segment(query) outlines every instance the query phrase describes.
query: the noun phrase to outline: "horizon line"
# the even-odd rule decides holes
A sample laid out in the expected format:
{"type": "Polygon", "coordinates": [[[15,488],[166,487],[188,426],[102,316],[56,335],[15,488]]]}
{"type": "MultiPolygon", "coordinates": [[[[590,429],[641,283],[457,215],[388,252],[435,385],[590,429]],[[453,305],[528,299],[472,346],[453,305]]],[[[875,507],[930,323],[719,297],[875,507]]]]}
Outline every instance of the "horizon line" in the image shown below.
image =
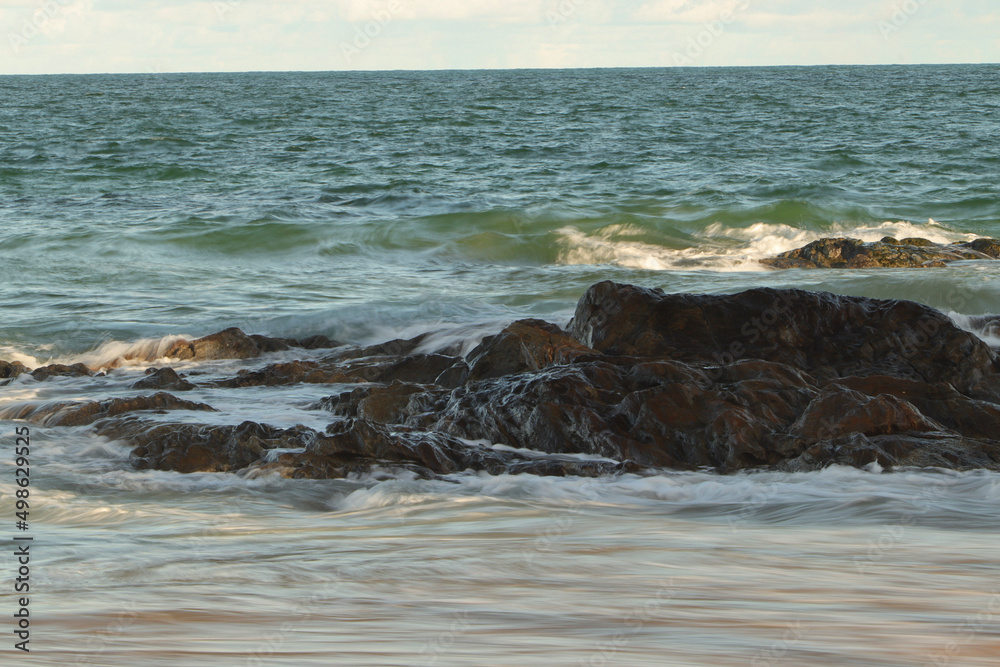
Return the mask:
{"type": "Polygon", "coordinates": [[[1000,66],[1000,62],[939,62],[937,63],[870,63],[866,64],[848,63],[804,64],[750,65],[652,65],[630,66],[485,68],[408,68],[366,69],[238,70],[115,71],[93,72],[5,73],[0,73],[0,77],[92,76],[127,75],[150,75],[208,74],[212,75],[231,74],[343,74],[366,73],[433,72],[507,72],[530,71],[580,71],[603,70],[711,70],[726,69],[829,68],[933,67],[952,66],[1000,66]]]}

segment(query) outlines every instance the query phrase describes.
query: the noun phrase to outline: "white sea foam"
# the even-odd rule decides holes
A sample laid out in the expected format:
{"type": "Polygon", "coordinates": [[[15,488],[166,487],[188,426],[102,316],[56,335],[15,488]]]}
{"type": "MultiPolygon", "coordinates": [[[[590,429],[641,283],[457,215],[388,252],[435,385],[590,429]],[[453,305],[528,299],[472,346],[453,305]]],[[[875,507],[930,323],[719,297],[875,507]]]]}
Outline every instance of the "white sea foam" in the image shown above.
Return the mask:
{"type": "Polygon", "coordinates": [[[1000,330],[994,325],[990,325],[984,326],[977,324],[971,316],[951,311],[946,314],[957,326],[969,332],[974,334],[990,346],[996,348],[1000,348],[1000,330]]]}
{"type": "MultiPolygon", "coordinates": [[[[398,339],[407,340],[421,335],[425,337],[415,349],[414,353],[430,353],[446,351],[452,354],[465,355],[486,337],[495,334],[517,317],[488,316],[473,322],[446,321],[436,317],[414,321],[393,322],[375,315],[369,315],[359,318],[355,317],[347,327],[357,336],[351,338],[353,345],[371,345],[398,339]]],[[[14,346],[0,346],[0,360],[17,361],[32,369],[51,364],[73,364],[82,363],[94,371],[117,369],[141,370],[150,366],[169,365],[176,368],[206,367],[232,365],[240,366],[246,364],[245,360],[226,360],[190,362],[164,356],[170,347],[179,341],[192,340],[199,337],[186,334],[173,334],[155,338],[144,338],[132,341],[116,340],[105,340],[89,351],[45,357],[32,355],[14,346]]],[[[327,349],[311,350],[292,348],[287,351],[268,353],[260,358],[272,362],[321,356],[328,353],[327,349]]]]}
{"type": "Polygon", "coordinates": [[[879,224],[859,225],[840,223],[822,231],[804,229],[787,225],[759,222],[747,227],[729,227],[719,223],[712,223],[695,235],[701,243],[693,247],[680,249],[669,248],[631,239],[643,231],[631,226],[611,225],[592,233],[586,233],[572,226],[561,228],[555,231],[560,250],[557,263],[569,265],[610,265],[650,271],[686,270],[735,271],[767,271],[758,261],[827,237],[847,237],[869,242],[877,241],[886,236],[900,238],[919,237],[943,244],[973,240],[978,236],[950,230],[932,219],[925,224],[887,221],[879,224]]]}
{"type": "Polygon", "coordinates": [[[733,259],[699,248],[673,249],[633,240],[626,240],[632,234],[621,234],[621,226],[615,225],[589,235],[572,226],[561,228],[555,231],[560,248],[557,263],[567,265],[611,265],[641,270],[660,271],[684,269],[693,270],[708,268],[716,270],[739,270],[740,262],[734,263],[733,259]]]}
{"type": "Polygon", "coordinates": [[[19,362],[30,368],[34,368],[41,365],[38,358],[28,354],[12,346],[7,345],[5,346],[0,346],[0,360],[12,362],[19,362]]]}
{"type": "MultiPolygon", "coordinates": [[[[47,357],[29,354],[13,346],[0,346],[0,359],[11,361],[18,361],[31,369],[50,364],[64,364],[68,365],[82,363],[95,371],[118,367],[144,367],[157,362],[168,361],[164,356],[171,345],[180,340],[187,340],[193,337],[185,335],[170,335],[158,338],[146,338],[133,341],[106,340],[91,350],[83,353],[66,354],[47,357]]],[[[34,348],[39,351],[46,351],[45,345],[34,348]]]]}
{"type": "Polygon", "coordinates": [[[821,521],[877,522],[908,514],[915,518],[939,519],[956,515],[997,514],[996,504],[1000,497],[1000,474],[980,471],[904,470],[891,473],[834,466],[818,472],[792,474],[763,472],[725,476],[708,473],[668,473],[651,476],[625,475],[617,477],[583,478],[540,477],[532,475],[489,475],[484,473],[454,476],[448,481],[415,481],[406,479],[386,481],[354,491],[336,505],[342,512],[428,503],[480,500],[540,503],[552,508],[616,507],[621,510],[664,513],[693,512],[726,520],[731,518],[802,523],[821,521]]]}
{"type": "Polygon", "coordinates": [[[131,342],[127,342],[111,340],[103,343],[93,351],[81,355],[75,359],[75,363],[81,362],[96,370],[109,367],[120,366],[144,366],[164,359],[164,355],[175,342],[192,338],[185,335],[171,335],[158,338],[146,338],[131,342]]]}
{"type": "Polygon", "coordinates": [[[21,377],[15,379],[13,383],[5,386],[0,394],[0,414],[2,414],[2,409],[11,406],[31,402],[38,398],[40,389],[39,383],[34,382],[30,375],[26,381],[22,381],[21,377]]]}

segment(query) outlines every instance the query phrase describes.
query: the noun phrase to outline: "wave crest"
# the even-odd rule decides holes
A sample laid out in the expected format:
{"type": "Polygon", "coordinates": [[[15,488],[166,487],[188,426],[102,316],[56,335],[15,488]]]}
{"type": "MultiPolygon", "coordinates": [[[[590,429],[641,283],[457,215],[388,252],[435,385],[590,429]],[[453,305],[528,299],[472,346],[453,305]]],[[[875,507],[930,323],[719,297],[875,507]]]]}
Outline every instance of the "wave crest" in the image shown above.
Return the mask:
{"type": "Polygon", "coordinates": [[[557,263],[565,265],[611,265],[625,268],[654,271],[688,270],[727,271],[770,271],[759,261],[827,237],[849,237],[872,243],[890,235],[897,238],[919,237],[944,244],[973,240],[979,236],[949,229],[931,219],[925,225],[902,221],[865,224],[838,223],[822,230],[808,229],[781,223],[757,222],[745,227],[728,226],[720,222],[712,223],[692,236],[693,246],[685,248],[672,248],[638,239],[645,231],[628,225],[613,224],[589,233],[572,226],[563,227],[555,231],[559,248],[557,263]]]}

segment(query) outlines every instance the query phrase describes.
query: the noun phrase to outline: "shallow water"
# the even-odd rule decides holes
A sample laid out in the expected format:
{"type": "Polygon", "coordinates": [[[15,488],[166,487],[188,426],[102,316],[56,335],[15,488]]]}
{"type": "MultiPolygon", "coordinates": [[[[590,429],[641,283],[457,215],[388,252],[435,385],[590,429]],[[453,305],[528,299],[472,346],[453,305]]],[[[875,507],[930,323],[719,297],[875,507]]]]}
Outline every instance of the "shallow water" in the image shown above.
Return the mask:
{"type": "Polygon", "coordinates": [[[764,473],[726,477],[697,473],[595,480],[472,476],[437,482],[406,480],[310,481],[132,471],[120,463],[126,451],[78,433],[73,465],[63,463],[67,452],[40,431],[44,479],[37,490],[47,504],[36,518],[43,536],[37,607],[40,664],[167,664],[576,665],[746,665],[932,665],[941,655],[960,665],[993,665],[1000,646],[997,536],[999,488],[997,474],[930,471],[889,474],[838,468],[802,475],[764,473]]]}
{"type": "MultiPolygon", "coordinates": [[[[430,346],[460,341],[466,349],[515,318],[537,315],[565,325],[585,287],[604,278],[680,291],[727,293],[753,286],[792,287],[925,302],[968,324],[967,316],[1000,312],[1000,271],[990,262],[963,262],[938,270],[764,271],[755,261],[830,234],[875,240],[887,235],[955,241],[1000,234],[998,66],[485,72],[0,77],[0,360],[103,364],[132,349],[143,359],[96,379],[19,380],[0,389],[0,415],[18,404],[121,397],[173,338],[239,326],[250,332],[290,336],[321,334],[360,344],[435,330],[430,346]]],[[[32,427],[32,657],[43,665],[872,665],[994,665],[1000,652],[999,474],[831,469],[807,474],[670,473],[596,480],[470,475],[432,482],[384,476],[334,481],[136,471],[128,463],[128,448],[78,429],[32,427]]],[[[205,388],[184,397],[213,404],[220,413],[171,413],[171,419],[324,427],[330,416],[305,408],[339,387],[244,388],[243,400],[205,388]]],[[[0,516],[13,518],[13,465],[6,454],[0,467],[0,516]]],[[[229,374],[260,361],[174,365],[181,372],[229,374]]],[[[0,421],[5,453],[19,422],[0,421]]],[[[12,548],[4,548],[3,572],[13,572],[12,548]]],[[[14,604],[5,587],[2,614],[14,604]]]]}

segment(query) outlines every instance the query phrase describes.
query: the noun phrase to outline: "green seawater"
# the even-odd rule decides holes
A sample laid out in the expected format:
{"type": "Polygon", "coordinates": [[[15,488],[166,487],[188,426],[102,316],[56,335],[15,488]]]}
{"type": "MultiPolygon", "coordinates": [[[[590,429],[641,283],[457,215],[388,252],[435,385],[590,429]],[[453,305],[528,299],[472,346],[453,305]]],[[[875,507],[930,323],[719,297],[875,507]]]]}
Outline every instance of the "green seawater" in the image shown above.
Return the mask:
{"type": "Polygon", "coordinates": [[[183,333],[200,334],[232,325],[272,334],[322,333],[356,339],[407,326],[510,319],[528,314],[564,320],[587,285],[606,278],[678,291],[731,292],[753,285],[790,286],[923,301],[944,310],[970,314],[1000,311],[993,267],[957,266],[944,271],[762,272],[756,260],[829,234],[875,240],[887,234],[949,240],[1000,235],[1000,85],[1000,66],[954,66],[61,76],[0,77],[0,346],[44,357],[85,351],[104,341],[183,333]]]}

